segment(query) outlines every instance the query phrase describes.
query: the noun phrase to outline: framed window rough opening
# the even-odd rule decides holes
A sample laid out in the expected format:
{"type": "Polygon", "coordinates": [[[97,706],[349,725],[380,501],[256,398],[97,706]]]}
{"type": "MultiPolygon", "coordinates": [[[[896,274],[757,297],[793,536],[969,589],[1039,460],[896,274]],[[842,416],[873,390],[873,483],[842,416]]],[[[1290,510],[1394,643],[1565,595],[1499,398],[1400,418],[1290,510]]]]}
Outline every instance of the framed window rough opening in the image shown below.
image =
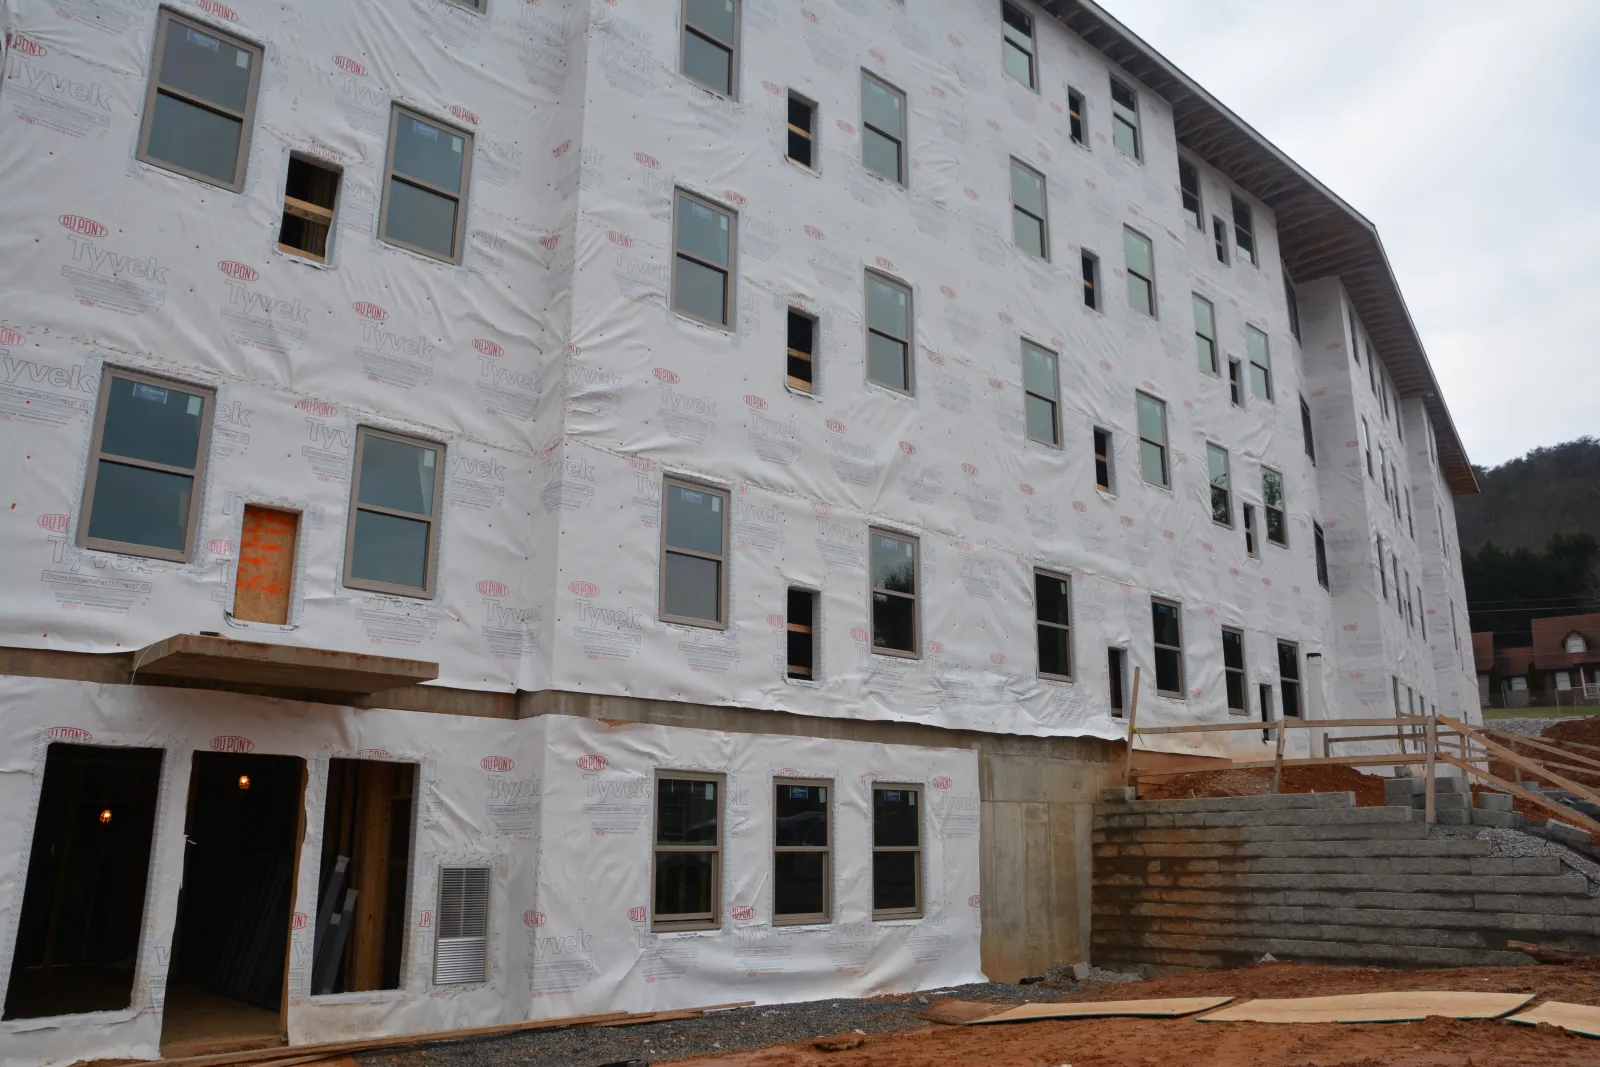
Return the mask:
{"type": "Polygon", "coordinates": [[[774,780],[774,865],[773,924],[780,925],[829,922],[831,914],[831,797],[832,781],[779,778],[774,780]]]}
{"type": "Polygon", "coordinates": [[[1160,598],[1152,598],[1153,650],[1157,694],[1180,699],[1184,698],[1184,671],[1181,623],[1181,607],[1177,602],[1160,598]]]}
{"type": "Polygon", "coordinates": [[[661,526],[660,620],[666,622],[713,629],[726,629],[728,492],[671,476],[663,480],[663,519],[661,526]]]}
{"type": "Polygon", "coordinates": [[[874,782],[872,791],[873,827],[872,917],[875,921],[920,918],[922,914],[922,856],[920,787],[913,785],[894,785],[874,782]]]}
{"type": "Polygon", "coordinates": [[[703,323],[730,330],[734,313],[737,215],[730,209],[678,188],[674,198],[674,253],[671,285],[673,310],[703,323]]]}
{"type": "Polygon", "coordinates": [[[1063,681],[1073,681],[1073,663],[1071,633],[1071,579],[1067,574],[1037,568],[1034,573],[1038,670],[1040,677],[1063,681]]]}
{"type": "Polygon", "coordinates": [[[740,11],[740,0],[684,0],[682,15],[681,69],[686,76],[698,84],[720,95],[737,100],[738,50],[740,11]]]}
{"type": "Polygon", "coordinates": [[[907,658],[920,658],[920,629],[918,603],[919,571],[919,544],[916,538],[874,527],[869,529],[869,555],[872,641],[874,653],[907,658]]]}
{"type": "Polygon", "coordinates": [[[136,158],[152,165],[237,193],[243,188],[263,56],[263,48],[162,7],[159,14],[153,62],[146,93],[136,158]]]}
{"type": "Polygon", "coordinates": [[[459,264],[462,256],[474,136],[397,104],[392,110],[379,227],[381,238],[387,243],[446,263],[459,264]]]}
{"type": "Polygon", "coordinates": [[[652,929],[656,930],[713,929],[719,927],[722,866],[722,775],[661,769],[656,772],[652,886],[652,929]]]}
{"type": "Polygon", "coordinates": [[[1030,440],[1056,448],[1060,446],[1059,390],[1058,357],[1054,352],[1027,341],[1022,341],[1022,352],[1025,416],[1025,432],[1030,440]]]}
{"type": "Polygon", "coordinates": [[[863,70],[861,82],[862,110],[862,163],[868,170],[898,185],[905,185],[906,102],[904,93],[863,70]]]}
{"type": "Polygon", "coordinates": [[[444,445],[365,426],[358,428],[345,556],[344,583],[345,587],[430,599],[434,594],[437,551],[437,512],[443,484],[444,445]]]}
{"type": "Polygon", "coordinates": [[[913,393],[912,368],[913,308],[912,293],[909,286],[885,274],[868,270],[865,276],[865,295],[867,315],[867,380],[900,393],[913,393]]]}

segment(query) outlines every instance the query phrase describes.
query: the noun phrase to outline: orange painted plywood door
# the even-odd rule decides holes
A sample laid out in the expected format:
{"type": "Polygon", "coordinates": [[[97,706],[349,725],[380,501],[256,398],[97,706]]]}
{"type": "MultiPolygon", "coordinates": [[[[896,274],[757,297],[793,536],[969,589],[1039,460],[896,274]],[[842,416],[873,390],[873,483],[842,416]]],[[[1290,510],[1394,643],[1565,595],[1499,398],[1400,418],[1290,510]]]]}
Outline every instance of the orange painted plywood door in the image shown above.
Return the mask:
{"type": "Polygon", "coordinates": [[[298,513],[250,505],[246,505],[236,567],[236,587],[233,616],[241,620],[283,625],[288,622],[299,521],[298,513]]]}

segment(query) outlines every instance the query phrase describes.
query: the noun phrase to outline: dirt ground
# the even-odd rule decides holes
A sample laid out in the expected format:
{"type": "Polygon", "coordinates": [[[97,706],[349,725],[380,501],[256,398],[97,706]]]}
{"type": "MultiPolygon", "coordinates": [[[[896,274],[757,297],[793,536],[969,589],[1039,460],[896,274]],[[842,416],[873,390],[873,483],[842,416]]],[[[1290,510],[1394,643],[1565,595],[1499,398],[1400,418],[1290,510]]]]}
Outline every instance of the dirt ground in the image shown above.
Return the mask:
{"type": "MultiPolygon", "coordinates": [[[[1147,800],[1200,798],[1266,794],[1271,792],[1271,769],[1194,772],[1158,779],[1145,779],[1140,782],[1140,799],[1147,800]]],[[[1381,806],[1385,805],[1384,778],[1346,766],[1287,767],[1283,769],[1280,793],[1308,793],[1355,792],[1357,806],[1381,806]]]]}
{"type": "MultiPolygon", "coordinates": [[[[1194,1019],[1144,1020],[1125,1018],[1042,1022],[982,1026],[940,1025],[862,1037],[859,1046],[839,1051],[821,1051],[811,1041],[725,1056],[674,1061],[680,1067],[815,1067],[946,1067],[976,1063],[988,1067],[1202,1067],[1217,1065],[1267,1067],[1591,1067],[1600,1063],[1600,1042],[1550,1026],[1528,1027],[1500,1021],[1429,1019],[1411,1024],[1319,1024],[1202,1023],[1194,1019]]],[[[1040,1000],[1085,1001],[1176,996],[1295,997],[1398,990],[1441,990],[1537,993],[1538,999],[1600,1005],[1600,971],[1571,967],[1464,968],[1407,971],[1376,968],[1314,967],[1277,963],[1241,969],[1172,976],[1066,997],[1041,992],[1040,1000]]]]}

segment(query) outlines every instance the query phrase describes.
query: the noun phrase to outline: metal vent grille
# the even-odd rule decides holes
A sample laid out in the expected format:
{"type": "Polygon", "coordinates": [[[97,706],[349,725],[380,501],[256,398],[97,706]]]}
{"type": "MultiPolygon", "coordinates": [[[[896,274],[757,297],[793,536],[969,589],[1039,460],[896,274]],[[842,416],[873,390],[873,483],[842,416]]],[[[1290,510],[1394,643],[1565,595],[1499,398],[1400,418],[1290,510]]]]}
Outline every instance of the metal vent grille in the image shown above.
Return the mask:
{"type": "Polygon", "coordinates": [[[482,982],[487,978],[487,955],[489,867],[441,867],[435,924],[436,926],[434,984],[460,984],[482,982]]]}

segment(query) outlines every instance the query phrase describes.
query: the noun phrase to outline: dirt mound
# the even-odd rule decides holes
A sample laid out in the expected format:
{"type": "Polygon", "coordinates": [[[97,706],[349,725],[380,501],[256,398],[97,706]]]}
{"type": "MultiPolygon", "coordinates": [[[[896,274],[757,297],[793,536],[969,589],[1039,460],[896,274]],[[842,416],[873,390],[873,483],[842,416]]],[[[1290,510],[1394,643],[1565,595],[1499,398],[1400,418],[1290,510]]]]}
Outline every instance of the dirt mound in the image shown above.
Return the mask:
{"type": "Polygon", "coordinates": [[[1543,737],[1600,746],[1600,716],[1583,716],[1569,719],[1548,726],[1542,732],[1543,737]]]}
{"type": "MultiPolygon", "coordinates": [[[[1271,792],[1272,771],[1263,769],[1192,772],[1158,779],[1140,780],[1140,799],[1151,800],[1263,795],[1271,792]]],[[[1362,773],[1351,766],[1287,767],[1283,769],[1280,793],[1310,793],[1355,792],[1357,806],[1381,806],[1385,804],[1384,777],[1362,773]]]]}

